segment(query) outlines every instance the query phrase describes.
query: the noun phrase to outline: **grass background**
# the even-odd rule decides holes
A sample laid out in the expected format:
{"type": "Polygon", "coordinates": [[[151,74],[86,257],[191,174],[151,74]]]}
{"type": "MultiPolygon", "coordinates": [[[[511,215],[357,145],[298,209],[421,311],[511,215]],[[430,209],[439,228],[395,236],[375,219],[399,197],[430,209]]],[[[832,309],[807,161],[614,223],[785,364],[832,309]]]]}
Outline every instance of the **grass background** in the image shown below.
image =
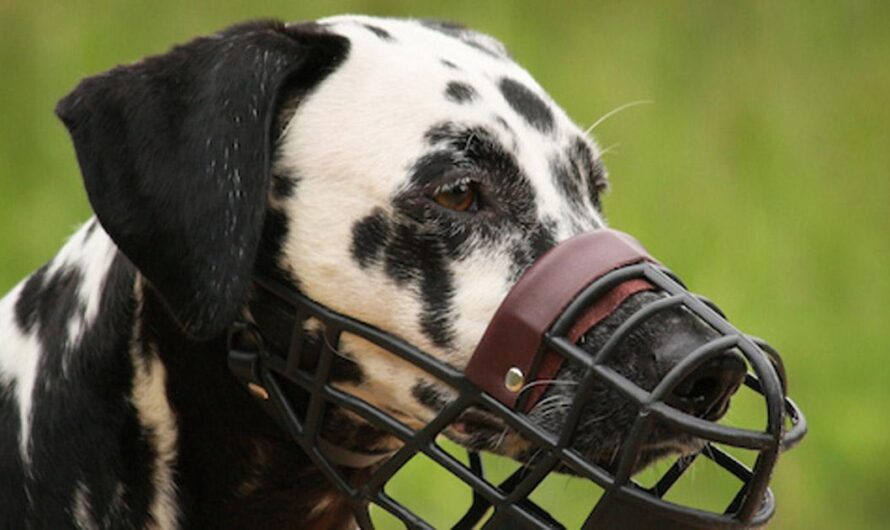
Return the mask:
{"type": "MultiPolygon", "coordinates": [[[[612,225],[633,233],[695,289],[718,301],[738,326],[766,337],[784,353],[794,397],[806,410],[812,430],[802,446],[783,459],[774,480],[780,508],[773,529],[876,529],[890,526],[890,380],[888,302],[890,295],[890,30],[890,4],[875,2],[561,2],[388,0],[307,2],[52,1],[0,1],[0,293],[49,258],[89,211],[67,135],[52,113],[54,103],[82,77],[168,48],[171,44],[242,19],[266,16],[297,20],[345,12],[436,17],[456,20],[497,35],[579,123],[586,125],[617,106],[638,99],[654,99],[654,104],[630,109],[600,125],[594,134],[603,146],[613,146],[606,157],[614,186],[604,205],[612,225]]],[[[409,482],[416,502],[449,505],[451,493],[427,478],[421,465],[409,482]]]]}

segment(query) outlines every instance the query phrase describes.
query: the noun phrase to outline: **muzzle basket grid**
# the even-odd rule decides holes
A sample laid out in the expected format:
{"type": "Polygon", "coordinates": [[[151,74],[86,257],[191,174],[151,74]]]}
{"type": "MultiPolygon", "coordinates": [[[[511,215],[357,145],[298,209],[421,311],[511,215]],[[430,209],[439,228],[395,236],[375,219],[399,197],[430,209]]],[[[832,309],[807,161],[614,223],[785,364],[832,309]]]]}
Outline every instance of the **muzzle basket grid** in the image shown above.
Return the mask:
{"type": "Polygon", "coordinates": [[[668,271],[647,262],[621,267],[597,279],[571,302],[544,337],[543,347],[584,368],[585,373],[560,433],[548,432],[486,393],[457,370],[392,335],[335,312],[274,281],[256,279],[258,287],[287,302],[295,310],[295,325],[288,353],[279,355],[264,348],[261,333],[250,324],[240,323],[230,334],[229,368],[244,383],[265,388],[269,398],[259,401],[349,500],[361,529],[374,528],[367,508],[372,502],[402,521],[407,528],[433,528],[428,522],[385,493],[386,484],[415,454],[422,453],[472,488],[473,504],[454,528],[477,528],[492,508],[493,512],[481,528],[565,528],[561,523],[529,499],[531,492],[560,464],[606,490],[588,517],[583,528],[741,529],[761,526],[770,518],[776,507],[768,483],[779,452],[796,444],[806,433],[806,422],[796,405],[784,395],[783,382],[774,365],[781,367],[778,355],[764,343],[739,332],[723,318],[712,304],[688,292],[668,271]],[[372,405],[330,385],[330,367],[344,332],[371,342],[419,368],[455,390],[458,395],[423,429],[415,430],[372,405]],[[746,376],[745,385],[766,398],[768,426],[762,431],[725,426],[684,413],[663,402],[670,391],[701,364],[735,346],[755,372],[746,376]],[[697,348],[672,369],[650,393],[605,365],[620,340],[656,313],[682,305],[722,335],[697,348]],[[435,443],[436,437],[469,407],[482,406],[541,450],[537,457],[498,485],[485,479],[479,455],[470,451],[468,467],[435,443]],[[638,414],[623,443],[615,472],[601,468],[570,446],[594,382],[603,383],[638,407],[638,414]],[[336,450],[320,436],[327,403],[355,413],[373,426],[397,437],[404,445],[370,471],[366,481],[353,485],[330,456],[336,450]],[[594,356],[569,341],[566,333],[584,309],[615,286],[635,278],[643,278],[668,296],[645,306],[625,321],[594,356]],[[662,500],[696,457],[703,455],[743,483],[724,514],[709,512],[662,500]],[[644,438],[656,420],[707,441],[704,451],[678,459],[652,488],[644,489],[630,478],[644,438]],[[303,325],[309,317],[321,322],[324,340],[314,371],[304,369],[301,359],[306,341],[303,325]],[[758,455],[752,470],[710,442],[756,451],[758,455]],[[284,389],[293,384],[310,396],[305,412],[294,404],[284,389]],[[238,348],[240,334],[254,336],[257,348],[238,348]]]}

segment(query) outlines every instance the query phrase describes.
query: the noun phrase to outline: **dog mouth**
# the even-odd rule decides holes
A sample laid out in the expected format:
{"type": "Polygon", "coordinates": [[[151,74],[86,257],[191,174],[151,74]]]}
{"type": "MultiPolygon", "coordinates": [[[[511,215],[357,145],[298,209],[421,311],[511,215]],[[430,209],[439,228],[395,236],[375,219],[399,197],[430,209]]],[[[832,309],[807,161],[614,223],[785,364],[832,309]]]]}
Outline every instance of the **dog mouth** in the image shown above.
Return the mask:
{"type": "MultiPolygon", "coordinates": [[[[478,409],[467,409],[444,432],[446,437],[466,449],[491,453],[511,458],[524,465],[534,465],[543,454],[539,450],[496,416],[478,409]]],[[[705,444],[704,440],[680,433],[654,432],[649,438],[636,452],[635,460],[631,468],[631,474],[635,475],[657,462],[665,458],[688,456],[699,452],[705,444]]],[[[622,442],[617,441],[588,449],[579,451],[585,459],[611,474],[616,472],[621,458],[622,442]]],[[[571,466],[561,462],[553,471],[568,475],[579,475],[571,466]]]]}
{"type": "MultiPolygon", "coordinates": [[[[533,465],[541,453],[536,446],[518,433],[497,416],[475,407],[464,411],[443,433],[448,439],[469,450],[487,452],[511,458],[525,465],[533,465]]],[[[666,428],[655,428],[636,452],[635,461],[632,466],[632,474],[636,474],[663,458],[691,455],[700,451],[705,444],[704,440],[682,433],[674,432],[666,428]]],[[[582,442],[586,447],[573,446],[584,458],[610,473],[614,473],[619,463],[623,446],[623,436],[618,435],[614,440],[593,444],[582,442]]],[[[577,474],[570,466],[561,464],[554,470],[572,476],[577,474]]]]}

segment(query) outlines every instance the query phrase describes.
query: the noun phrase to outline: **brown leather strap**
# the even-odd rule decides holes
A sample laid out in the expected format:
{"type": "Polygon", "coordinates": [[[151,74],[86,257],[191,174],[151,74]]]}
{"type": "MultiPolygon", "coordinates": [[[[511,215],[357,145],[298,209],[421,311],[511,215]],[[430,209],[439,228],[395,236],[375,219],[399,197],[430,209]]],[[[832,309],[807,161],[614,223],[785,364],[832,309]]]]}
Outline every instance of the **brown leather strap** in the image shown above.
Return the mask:
{"type": "MultiPolygon", "coordinates": [[[[551,352],[540,352],[543,336],[566,307],[587,286],[607,273],[620,267],[643,261],[656,262],[634,238],[624,233],[609,229],[603,229],[575,236],[550,249],[526,270],[507,295],[492,319],[465,370],[465,376],[508,407],[514,407],[521,392],[513,392],[505,387],[505,377],[509,368],[516,367],[526,376],[525,384],[550,379],[556,374],[563,361],[562,356],[551,352]],[[539,352],[544,355],[537,374],[530,373],[539,352]]],[[[585,332],[611,313],[631,294],[653,287],[643,280],[632,280],[615,287],[583,313],[573,327],[571,340],[576,340],[585,332]]],[[[540,397],[547,386],[542,384],[534,387],[526,405],[528,411],[540,397]]]]}
{"type": "MultiPolygon", "coordinates": [[[[653,285],[646,280],[634,279],[622,283],[612,289],[603,297],[588,308],[574,324],[568,334],[568,338],[575,344],[588,331],[611,314],[629,297],[638,292],[655,289],[653,285]]],[[[535,381],[545,381],[554,379],[564,359],[561,355],[546,350],[535,375],[535,381]]],[[[540,384],[528,389],[530,395],[524,406],[525,411],[529,411],[543,394],[548,385],[540,384]]]]}

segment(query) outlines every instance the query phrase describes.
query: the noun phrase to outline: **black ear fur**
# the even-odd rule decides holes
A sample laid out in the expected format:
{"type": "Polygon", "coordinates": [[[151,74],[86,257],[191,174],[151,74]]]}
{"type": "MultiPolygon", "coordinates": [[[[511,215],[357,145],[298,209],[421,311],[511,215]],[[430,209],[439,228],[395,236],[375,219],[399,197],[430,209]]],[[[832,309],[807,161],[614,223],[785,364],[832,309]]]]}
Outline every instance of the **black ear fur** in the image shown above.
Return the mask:
{"type": "Polygon", "coordinates": [[[277,110],[283,92],[311,89],[346,56],[349,41],[313,24],[287,26],[270,20],[236,25],[212,36],[194,40],[168,52],[85,79],[57,105],[56,111],[71,133],[91,205],[111,238],[160,294],[183,329],[194,338],[209,338],[224,330],[236,315],[249,284],[263,225],[277,110]]]}

